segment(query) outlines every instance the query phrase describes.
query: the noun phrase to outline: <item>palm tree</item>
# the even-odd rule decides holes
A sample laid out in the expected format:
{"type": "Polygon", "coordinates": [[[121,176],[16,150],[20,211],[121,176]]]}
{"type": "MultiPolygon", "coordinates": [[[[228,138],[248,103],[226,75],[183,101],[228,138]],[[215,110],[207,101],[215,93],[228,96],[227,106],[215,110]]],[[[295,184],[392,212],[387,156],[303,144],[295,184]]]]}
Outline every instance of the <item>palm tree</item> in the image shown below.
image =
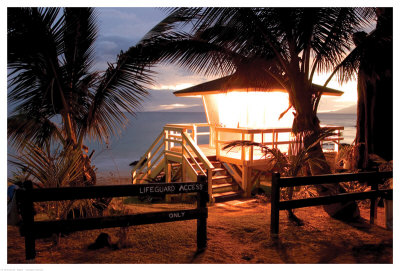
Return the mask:
{"type": "Polygon", "coordinates": [[[86,163],[85,171],[91,171],[90,160],[82,151],[85,142],[88,138],[103,141],[110,135],[118,133],[127,123],[126,113],[134,114],[147,94],[145,85],[152,82],[147,59],[140,57],[140,48],[132,47],[125,53],[119,54],[116,64],[110,64],[105,72],[93,71],[94,61],[94,45],[97,35],[96,12],[91,8],[14,8],[8,8],[8,52],[9,84],[8,103],[15,106],[8,119],[8,136],[10,144],[19,151],[23,151],[27,143],[36,145],[40,148],[61,144],[66,149],[71,148],[81,151],[86,163]]]}
{"type": "Polygon", "coordinates": [[[357,113],[357,131],[355,143],[356,151],[356,167],[360,169],[365,169],[371,166],[369,162],[369,156],[372,154],[378,155],[388,161],[393,159],[393,62],[393,8],[378,8],[376,29],[370,33],[360,32],[355,33],[353,37],[357,46],[343,61],[337,68],[339,78],[343,81],[347,81],[358,73],[358,83],[357,90],[358,94],[357,113]]]}
{"type": "MultiPolygon", "coordinates": [[[[227,75],[234,73],[245,80],[259,83],[260,87],[267,88],[271,81],[277,82],[288,91],[290,105],[295,111],[293,131],[303,136],[305,147],[311,146],[320,133],[320,128],[317,111],[321,93],[312,92],[312,81],[316,73],[327,72],[339,64],[349,51],[352,45],[352,33],[360,29],[370,22],[373,17],[373,9],[367,8],[179,8],[171,10],[169,16],[162,21],[147,34],[142,41],[142,45],[152,47],[157,53],[161,61],[177,63],[193,72],[216,76],[227,75]]],[[[314,163],[310,163],[311,173],[316,174],[330,173],[329,166],[324,157],[321,147],[318,143],[310,149],[313,158],[323,161],[318,168],[314,163]]],[[[320,193],[330,193],[331,189],[327,190],[320,193]]]]}

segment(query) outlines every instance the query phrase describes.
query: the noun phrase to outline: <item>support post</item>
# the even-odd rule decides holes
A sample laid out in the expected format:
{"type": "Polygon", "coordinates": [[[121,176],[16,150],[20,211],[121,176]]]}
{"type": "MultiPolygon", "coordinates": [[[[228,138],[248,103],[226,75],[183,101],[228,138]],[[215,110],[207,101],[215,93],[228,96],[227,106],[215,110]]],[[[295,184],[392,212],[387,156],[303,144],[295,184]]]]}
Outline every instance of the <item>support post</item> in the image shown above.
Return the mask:
{"type": "MultiPolygon", "coordinates": [[[[186,145],[186,142],[182,136],[182,154],[181,171],[181,182],[185,182],[186,180],[186,167],[189,165],[186,165],[185,160],[186,155],[184,146],[186,145]]],[[[191,161],[189,160],[190,158],[188,160],[189,164],[191,161]]]]}
{"type": "MultiPolygon", "coordinates": [[[[249,161],[253,162],[254,150],[254,146],[251,146],[250,148],[249,157],[249,161]]],[[[252,134],[254,133],[250,134],[250,141],[254,142],[254,134],[252,134]]]]}
{"type": "Polygon", "coordinates": [[[34,218],[34,209],[31,191],[32,193],[33,186],[31,181],[27,181],[23,183],[25,188],[19,191],[18,195],[21,199],[22,203],[22,213],[23,229],[23,233],[25,237],[25,250],[26,260],[34,260],[36,255],[35,246],[35,234],[33,230],[34,218]]]}
{"type": "Polygon", "coordinates": [[[251,197],[252,181],[251,177],[252,173],[252,168],[247,165],[249,164],[245,163],[243,166],[242,178],[243,182],[244,189],[245,191],[244,196],[247,197],[251,197]]]}
{"type": "Polygon", "coordinates": [[[219,144],[220,138],[220,132],[216,127],[215,130],[215,141],[216,153],[216,157],[219,158],[220,156],[220,142],[219,144]]]}
{"type": "Polygon", "coordinates": [[[192,130],[193,139],[196,145],[198,144],[197,135],[197,126],[194,124],[193,123],[192,130]]]}
{"type": "Polygon", "coordinates": [[[213,174],[212,169],[207,169],[207,178],[208,192],[209,200],[210,204],[213,204],[212,190],[213,180],[212,181],[213,174]]]}
{"type": "MultiPolygon", "coordinates": [[[[207,246],[207,217],[202,217],[198,219],[197,220],[197,251],[199,252],[204,251],[207,246]]],[[[206,209],[207,211],[207,202],[208,194],[207,192],[203,190],[203,191],[197,193],[197,209],[202,210],[202,209],[206,209]]],[[[197,182],[198,182],[204,185],[207,185],[207,177],[203,175],[199,175],[197,178],[197,182]]]]}
{"type": "Polygon", "coordinates": [[[278,234],[279,232],[279,210],[280,190],[279,184],[280,174],[278,173],[273,173],[272,175],[271,196],[271,229],[270,229],[272,234],[278,234]]]}
{"type": "MultiPolygon", "coordinates": [[[[378,202],[376,197],[370,199],[370,224],[375,224],[375,220],[377,219],[377,204],[378,202]]],[[[372,182],[371,185],[371,191],[378,191],[378,183],[376,182],[372,182]]]]}
{"type": "Polygon", "coordinates": [[[150,151],[147,155],[147,176],[150,176],[151,174],[151,160],[152,156],[150,151]]]}
{"type": "MultiPolygon", "coordinates": [[[[241,159],[243,164],[246,159],[246,150],[244,146],[241,146],[241,159]]],[[[244,141],[245,139],[245,135],[243,131],[241,135],[241,140],[244,141]]]]}

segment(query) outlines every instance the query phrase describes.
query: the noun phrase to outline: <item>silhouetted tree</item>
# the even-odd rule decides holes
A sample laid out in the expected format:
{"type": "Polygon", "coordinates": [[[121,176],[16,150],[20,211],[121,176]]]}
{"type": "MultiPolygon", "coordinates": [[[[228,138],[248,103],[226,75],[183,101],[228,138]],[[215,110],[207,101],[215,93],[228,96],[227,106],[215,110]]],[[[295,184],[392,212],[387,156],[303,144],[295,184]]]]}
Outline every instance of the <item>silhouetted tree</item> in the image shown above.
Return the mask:
{"type": "MultiPolygon", "coordinates": [[[[142,42],[146,46],[154,46],[153,54],[158,54],[161,61],[176,63],[194,72],[210,75],[228,75],[234,73],[243,80],[267,88],[277,82],[288,91],[290,104],[295,110],[295,117],[293,125],[293,132],[302,134],[306,148],[312,145],[320,133],[321,129],[317,115],[317,111],[321,93],[316,93],[312,88],[313,75],[317,72],[327,72],[337,66],[347,54],[353,44],[351,39],[353,32],[362,29],[373,17],[373,9],[367,8],[176,8],[171,11],[169,16],[162,21],[147,34],[142,42]]],[[[330,168],[326,161],[320,145],[316,144],[309,150],[314,158],[324,162],[317,164],[310,163],[311,173],[316,174],[330,173],[330,168]]],[[[340,186],[327,185],[318,187],[321,194],[335,193],[341,190],[340,186]]],[[[337,215],[341,205],[325,207],[330,215],[337,215]]],[[[357,207],[352,204],[353,209],[357,207]]]]}
{"type": "Polygon", "coordinates": [[[92,8],[12,8],[8,8],[8,31],[7,35],[8,49],[9,87],[8,102],[15,107],[8,119],[8,136],[10,144],[19,150],[23,150],[27,143],[46,149],[55,142],[60,143],[66,149],[71,148],[81,151],[85,161],[83,170],[87,179],[93,183],[95,177],[89,158],[84,151],[84,140],[90,138],[102,141],[109,135],[118,133],[127,123],[126,113],[134,114],[146,92],[144,85],[151,83],[150,73],[147,60],[140,56],[140,49],[132,47],[124,54],[119,55],[118,60],[115,64],[110,64],[105,72],[93,71],[94,57],[94,45],[97,35],[96,14],[92,8]]]}

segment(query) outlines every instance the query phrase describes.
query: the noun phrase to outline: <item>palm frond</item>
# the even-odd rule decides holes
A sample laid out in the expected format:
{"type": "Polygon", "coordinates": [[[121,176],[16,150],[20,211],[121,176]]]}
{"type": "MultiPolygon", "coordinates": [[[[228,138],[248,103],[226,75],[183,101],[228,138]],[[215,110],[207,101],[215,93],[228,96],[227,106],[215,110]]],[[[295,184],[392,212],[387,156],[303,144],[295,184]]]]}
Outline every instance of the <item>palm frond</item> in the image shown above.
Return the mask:
{"type": "Polygon", "coordinates": [[[21,151],[25,146],[25,142],[34,142],[34,144],[40,147],[43,147],[51,142],[52,140],[57,139],[62,141],[63,139],[61,132],[55,123],[44,117],[32,114],[26,113],[22,113],[18,114],[15,114],[9,117],[7,121],[7,130],[9,142],[17,151],[21,151]]]}
{"type": "Polygon", "coordinates": [[[119,55],[116,64],[110,64],[105,73],[100,77],[99,82],[94,91],[91,102],[84,119],[82,123],[81,132],[81,137],[87,134],[99,139],[104,139],[106,136],[118,134],[121,128],[126,126],[127,122],[126,113],[135,115],[135,111],[140,110],[141,104],[148,94],[147,87],[153,83],[152,76],[154,73],[150,68],[152,64],[152,59],[145,56],[141,51],[141,47],[131,47],[128,51],[119,55]]]}
{"type": "Polygon", "coordinates": [[[317,23],[314,28],[314,32],[312,44],[313,50],[315,52],[313,68],[319,73],[324,72],[328,72],[330,68],[338,65],[350,50],[353,45],[352,36],[353,33],[360,30],[372,21],[373,10],[368,8],[322,8],[318,14],[319,16],[317,23]]]}
{"type": "Polygon", "coordinates": [[[96,18],[96,14],[92,8],[64,8],[64,14],[65,18],[63,36],[63,43],[64,47],[63,54],[63,67],[65,70],[65,74],[63,78],[66,82],[65,83],[69,90],[68,92],[78,92],[74,95],[80,96],[78,91],[82,89],[78,85],[81,79],[88,76],[94,60],[94,43],[97,37],[97,28],[95,22],[96,18]]]}
{"type": "Polygon", "coordinates": [[[71,148],[64,149],[62,152],[57,149],[51,150],[48,147],[43,149],[31,143],[27,142],[25,144],[25,148],[21,155],[11,155],[9,156],[15,160],[9,160],[9,162],[23,171],[29,173],[34,179],[32,180],[37,186],[45,188],[50,187],[57,187],[68,186],[72,183],[81,178],[83,173],[83,164],[84,162],[80,150],[75,150],[71,148]]]}
{"type": "MultiPolygon", "coordinates": [[[[8,13],[8,52],[9,84],[10,91],[8,97],[10,104],[18,103],[19,108],[28,108],[32,101],[42,101],[42,104],[49,104],[53,106],[44,106],[44,108],[51,109],[56,113],[60,112],[61,104],[58,98],[58,91],[54,90],[61,87],[62,82],[55,80],[61,78],[61,71],[59,65],[59,57],[62,52],[62,25],[63,17],[58,18],[59,9],[54,8],[44,9],[30,8],[9,8],[8,13]]],[[[51,114],[51,110],[46,113],[51,114]]]]}

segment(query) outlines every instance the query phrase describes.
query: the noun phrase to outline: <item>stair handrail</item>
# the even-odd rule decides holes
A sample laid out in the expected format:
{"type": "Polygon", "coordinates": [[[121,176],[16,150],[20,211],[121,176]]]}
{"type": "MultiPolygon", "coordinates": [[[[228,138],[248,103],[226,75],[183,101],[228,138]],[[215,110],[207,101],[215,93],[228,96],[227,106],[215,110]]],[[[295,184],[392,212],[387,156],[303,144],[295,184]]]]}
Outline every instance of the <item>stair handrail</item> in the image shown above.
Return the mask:
{"type": "Polygon", "coordinates": [[[198,146],[190,136],[187,132],[182,132],[182,139],[186,141],[189,146],[200,160],[204,165],[205,165],[206,169],[214,169],[214,167],[198,146]]]}
{"type": "MultiPolygon", "coordinates": [[[[148,157],[149,153],[153,152],[152,151],[157,145],[160,141],[164,135],[164,131],[162,131],[146,152],[132,170],[132,180],[134,179],[136,172],[138,169],[141,170],[143,168],[145,160],[146,159],[150,160],[151,158],[148,157]]],[[[157,148],[158,150],[161,148],[157,148]]],[[[153,155],[155,154],[154,152],[153,155]]]]}
{"type": "MultiPolygon", "coordinates": [[[[181,146],[184,148],[184,149],[188,154],[191,159],[202,174],[206,176],[207,175],[201,167],[200,165],[193,156],[190,152],[188,148],[184,145],[181,146]]],[[[193,169],[194,171],[194,168],[193,169]]]]}

